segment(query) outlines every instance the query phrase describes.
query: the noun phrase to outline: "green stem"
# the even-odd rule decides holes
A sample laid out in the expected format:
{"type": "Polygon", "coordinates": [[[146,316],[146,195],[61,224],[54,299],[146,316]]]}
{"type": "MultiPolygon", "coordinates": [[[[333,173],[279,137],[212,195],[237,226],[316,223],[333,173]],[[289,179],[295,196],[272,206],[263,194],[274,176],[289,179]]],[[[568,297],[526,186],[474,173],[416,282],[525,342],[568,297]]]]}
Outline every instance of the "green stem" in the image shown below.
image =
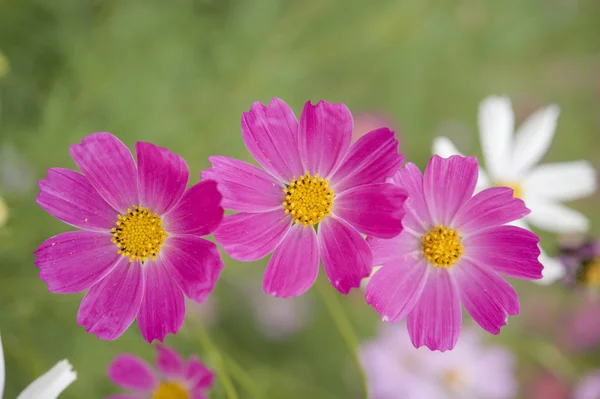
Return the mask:
{"type": "Polygon", "coordinates": [[[358,343],[358,339],[342,305],[333,291],[331,286],[322,279],[318,279],[316,286],[341,336],[349,350],[361,377],[362,385],[366,398],[368,393],[365,374],[363,370],[357,353],[358,343]]]}
{"type": "Polygon", "coordinates": [[[219,350],[212,341],[207,331],[203,325],[199,323],[196,331],[198,332],[198,339],[206,352],[211,362],[215,368],[218,376],[223,386],[228,399],[240,399],[226,369],[224,361],[219,350]]]}
{"type": "Polygon", "coordinates": [[[263,394],[262,392],[255,383],[251,376],[249,376],[246,372],[234,359],[229,356],[225,355],[225,361],[232,376],[243,388],[255,398],[263,398],[263,394]]]}

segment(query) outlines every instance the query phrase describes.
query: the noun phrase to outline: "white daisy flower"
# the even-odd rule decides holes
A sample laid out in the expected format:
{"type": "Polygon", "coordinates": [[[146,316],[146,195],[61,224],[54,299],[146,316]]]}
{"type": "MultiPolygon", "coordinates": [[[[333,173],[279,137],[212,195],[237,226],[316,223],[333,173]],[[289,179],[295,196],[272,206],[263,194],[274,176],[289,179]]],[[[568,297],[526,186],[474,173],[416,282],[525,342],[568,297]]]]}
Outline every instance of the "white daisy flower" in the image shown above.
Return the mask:
{"type": "MultiPolygon", "coordinates": [[[[54,399],[70,385],[76,378],[76,374],[72,369],[72,365],[66,360],[62,360],[47,372],[34,381],[20,393],[17,399],[54,399]]],[[[5,378],[5,369],[2,343],[0,337],[0,399],[3,397],[5,378]]]]}
{"type": "MultiPolygon", "coordinates": [[[[556,233],[579,233],[587,231],[589,226],[588,219],[582,214],[561,204],[561,201],[568,201],[588,196],[596,190],[596,173],[590,162],[582,161],[537,165],[549,147],[553,137],[559,113],[559,106],[551,105],[540,109],[530,116],[520,127],[514,135],[514,117],[510,101],[507,97],[490,96],[480,103],[478,118],[481,144],[487,173],[480,169],[477,191],[492,186],[507,186],[513,188],[516,196],[524,200],[531,213],[517,223],[527,229],[529,224],[541,229],[556,233]]],[[[542,251],[539,260],[544,266],[542,283],[550,283],[563,276],[565,270],[557,259],[552,258],[542,251]]],[[[460,153],[447,137],[439,137],[434,140],[433,153],[446,157],[460,153]]]]}

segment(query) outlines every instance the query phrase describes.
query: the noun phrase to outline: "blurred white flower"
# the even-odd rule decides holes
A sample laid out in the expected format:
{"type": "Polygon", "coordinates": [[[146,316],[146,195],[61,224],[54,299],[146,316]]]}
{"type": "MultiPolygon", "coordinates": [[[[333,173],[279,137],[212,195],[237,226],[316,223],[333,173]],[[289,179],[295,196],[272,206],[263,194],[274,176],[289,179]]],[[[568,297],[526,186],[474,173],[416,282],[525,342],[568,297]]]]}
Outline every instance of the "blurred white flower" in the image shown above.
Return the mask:
{"type": "MultiPolygon", "coordinates": [[[[68,387],[76,378],[76,373],[72,369],[72,365],[66,360],[62,360],[47,372],[31,383],[16,399],[54,399],[68,387]]],[[[0,399],[3,395],[5,382],[5,372],[4,357],[1,339],[0,337],[0,399]]]]}
{"type": "Polygon", "coordinates": [[[367,379],[369,395],[370,399],[462,399],[466,398],[489,399],[513,399],[518,389],[514,368],[515,364],[514,356],[508,349],[495,345],[485,345],[478,330],[466,327],[454,350],[443,353],[431,351],[424,347],[417,349],[412,346],[405,323],[384,325],[375,339],[362,344],[359,350],[359,357],[367,379]]]}
{"type": "MultiPolygon", "coordinates": [[[[531,213],[514,224],[527,228],[529,223],[538,228],[556,233],[573,233],[588,231],[589,221],[584,215],[559,203],[591,195],[596,189],[596,173],[590,162],[582,161],[548,164],[536,166],[549,147],[553,138],[559,111],[558,105],[550,105],[535,112],[523,123],[513,136],[514,118],[510,100],[505,97],[490,96],[480,103],[478,118],[481,144],[487,173],[481,167],[477,187],[477,191],[492,186],[507,186],[513,188],[516,196],[524,200],[531,213]]],[[[542,283],[551,283],[564,275],[565,270],[558,260],[550,257],[542,250],[539,260],[544,266],[542,283]]],[[[447,137],[438,137],[434,140],[433,153],[446,157],[460,153],[447,137]]]]}

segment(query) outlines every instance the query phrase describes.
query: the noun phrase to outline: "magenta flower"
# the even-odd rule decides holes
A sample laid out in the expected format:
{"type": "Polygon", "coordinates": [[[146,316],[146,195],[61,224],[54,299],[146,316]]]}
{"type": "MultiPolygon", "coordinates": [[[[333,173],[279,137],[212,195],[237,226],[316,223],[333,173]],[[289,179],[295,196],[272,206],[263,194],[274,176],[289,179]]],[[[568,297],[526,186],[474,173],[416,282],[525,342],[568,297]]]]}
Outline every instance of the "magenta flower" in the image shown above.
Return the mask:
{"type": "Polygon", "coordinates": [[[541,279],[542,266],[537,259],[540,252],[537,246],[538,236],[524,229],[504,224],[520,218],[529,213],[523,201],[514,198],[512,189],[504,187],[489,188],[473,196],[478,176],[477,158],[456,156],[445,159],[433,155],[423,175],[414,164],[409,163],[392,178],[393,182],[407,190],[408,196],[405,206],[407,213],[403,221],[404,229],[399,236],[388,240],[372,237],[367,238],[373,251],[374,263],[384,265],[370,280],[366,292],[366,300],[382,317],[384,321],[397,322],[406,317],[411,340],[415,347],[426,346],[433,350],[445,351],[455,347],[461,328],[461,303],[481,327],[493,334],[499,334],[501,326],[507,324],[507,316],[519,314],[519,303],[517,293],[499,274],[525,279],[541,279]]]}
{"type": "Polygon", "coordinates": [[[138,166],[125,145],[109,133],[98,133],[85,137],[82,143],[70,146],[71,157],[84,174],[61,168],[48,169],[48,178],[39,182],[40,192],[36,202],[54,217],[83,230],[60,234],[45,241],[35,253],[41,279],[47,284],[50,292],[65,294],[80,292],[89,289],[82,301],[76,322],[102,339],[113,340],[120,336],[136,318],[143,337],[149,342],[155,339],[163,340],[167,333],[176,333],[183,323],[185,312],[185,295],[196,302],[202,302],[212,290],[223,266],[217,246],[201,237],[212,232],[222,220],[221,198],[214,181],[203,181],[186,190],[189,174],[187,165],[182,158],[166,149],[147,143],[137,142],[136,147],[138,166]]]}
{"type": "Polygon", "coordinates": [[[128,394],[120,394],[111,396],[107,399],[207,399],[206,392],[212,387],[214,380],[214,374],[202,363],[195,356],[191,356],[188,361],[184,361],[179,354],[170,348],[159,344],[156,348],[158,353],[156,364],[159,371],[158,375],[146,362],[135,356],[128,354],[121,354],[110,365],[108,371],[109,378],[117,385],[132,392],[128,394]]]}
{"type": "Polygon", "coordinates": [[[282,297],[297,296],[307,291],[317,278],[320,258],[330,282],[342,293],[348,293],[352,287],[358,287],[361,279],[369,275],[372,267],[372,254],[361,233],[383,238],[395,237],[402,229],[403,203],[406,195],[404,190],[384,181],[401,166],[403,156],[397,153],[398,143],[392,131],[384,127],[367,134],[351,146],[353,127],[352,116],[345,105],[320,102],[315,106],[307,102],[298,123],[292,110],[282,100],[276,98],[267,106],[255,102],[248,113],[242,115],[242,136],[247,148],[263,169],[232,158],[217,156],[208,157],[213,167],[202,172],[202,178],[216,180],[223,195],[223,206],[240,213],[225,217],[215,234],[217,240],[232,258],[243,261],[257,260],[273,252],[264,276],[263,287],[267,294],[282,297]]]}

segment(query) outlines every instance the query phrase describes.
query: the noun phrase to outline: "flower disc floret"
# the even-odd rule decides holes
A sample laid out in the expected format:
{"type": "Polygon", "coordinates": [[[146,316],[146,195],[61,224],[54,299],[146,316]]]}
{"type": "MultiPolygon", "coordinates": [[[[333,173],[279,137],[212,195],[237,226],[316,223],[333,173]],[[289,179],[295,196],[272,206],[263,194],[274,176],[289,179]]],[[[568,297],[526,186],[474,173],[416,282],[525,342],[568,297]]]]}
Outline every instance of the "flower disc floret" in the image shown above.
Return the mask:
{"type": "Polygon", "coordinates": [[[113,235],[112,242],[116,244],[119,254],[125,257],[128,257],[130,262],[137,260],[144,262],[149,259],[155,260],[168,235],[162,226],[162,221],[159,215],[150,211],[150,209],[139,206],[134,206],[133,209],[128,209],[126,214],[118,216],[116,227],[111,229],[113,235]]]}
{"type": "Polygon", "coordinates": [[[174,382],[165,382],[160,384],[158,388],[152,393],[151,399],[189,399],[190,397],[187,391],[180,383],[174,382]]]}
{"type": "Polygon", "coordinates": [[[433,227],[421,240],[421,246],[424,255],[430,263],[437,267],[444,268],[451,268],[460,258],[464,252],[459,232],[443,225],[433,227]]]}
{"type": "Polygon", "coordinates": [[[290,214],[293,218],[295,223],[299,223],[306,226],[315,224],[321,221],[330,214],[334,200],[334,191],[329,188],[329,180],[324,179],[317,174],[312,176],[308,170],[300,179],[293,178],[288,187],[283,190],[285,194],[285,200],[283,204],[286,214],[290,214]]]}

